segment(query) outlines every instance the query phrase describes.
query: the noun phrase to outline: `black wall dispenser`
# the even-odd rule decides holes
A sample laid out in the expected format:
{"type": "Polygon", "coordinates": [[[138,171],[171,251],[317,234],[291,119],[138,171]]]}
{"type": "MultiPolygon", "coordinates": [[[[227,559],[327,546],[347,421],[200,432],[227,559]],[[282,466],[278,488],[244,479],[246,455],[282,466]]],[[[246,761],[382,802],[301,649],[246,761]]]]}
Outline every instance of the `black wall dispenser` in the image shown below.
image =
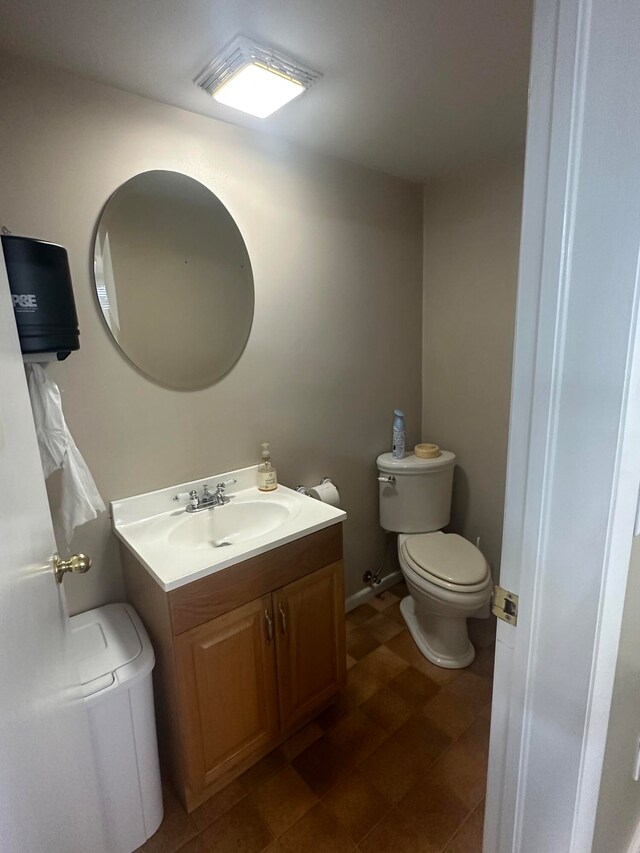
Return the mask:
{"type": "Polygon", "coordinates": [[[71,352],[79,349],[79,332],[67,251],[59,245],[31,238],[3,234],[1,238],[16,321],[24,360],[33,362],[65,359],[71,352]]]}

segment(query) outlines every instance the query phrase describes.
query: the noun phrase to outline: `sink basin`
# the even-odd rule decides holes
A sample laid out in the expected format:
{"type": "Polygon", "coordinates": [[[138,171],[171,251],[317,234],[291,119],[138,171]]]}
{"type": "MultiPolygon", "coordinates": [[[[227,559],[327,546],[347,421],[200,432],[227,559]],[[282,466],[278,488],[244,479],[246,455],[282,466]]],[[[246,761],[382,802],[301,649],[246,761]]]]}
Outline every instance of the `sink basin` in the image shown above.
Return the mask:
{"type": "Polygon", "coordinates": [[[281,502],[271,501],[246,500],[241,502],[228,504],[191,514],[185,513],[181,519],[171,530],[167,538],[170,545],[199,549],[210,549],[241,544],[269,533],[284,524],[292,515],[292,508],[281,502]]]}
{"type": "Polygon", "coordinates": [[[281,485],[273,492],[260,492],[256,487],[257,465],[203,479],[112,502],[111,507],[114,533],[166,592],[345,520],[346,514],[341,510],[281,485]],[[230,480],[234,481],[226,493],[231,499],[229,503],[193,513],[186,512],[189,491],[196,489],[200,494],[205,484],[211,487],[230,480]]]}

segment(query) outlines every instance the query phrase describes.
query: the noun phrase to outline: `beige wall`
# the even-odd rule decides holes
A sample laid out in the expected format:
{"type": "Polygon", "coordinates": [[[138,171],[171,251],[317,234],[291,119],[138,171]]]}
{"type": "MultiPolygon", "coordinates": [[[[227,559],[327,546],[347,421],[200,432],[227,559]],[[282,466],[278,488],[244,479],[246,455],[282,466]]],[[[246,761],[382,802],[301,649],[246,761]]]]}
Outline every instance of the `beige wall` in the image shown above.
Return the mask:
{"type": "Polygon", "coordinates": [[[635,750],[640,736],[640,619],[640,538],[636,538],[633,545],[626,594],[607,739],[597,814],[593,849],[594,853],[627,853],[634,833],[640,822],[640,782],[634,782],[631,776],[635,750]]]}
{"type": "Polygon", "coordinates": [[[501,543],[518,258],[522,195],[522,157],[519,153],[456,173],[424,188],[423,402],[422,439],[441,445],[457,454],[451,529],[474,542],[480,535],[482,550],[494,569],[499,567],[501,543]]]}
{"type": "MultiPolygon", "coordinates": [[[[69,250],[81,331],[81,351],[50,371],[61,387],[68,423],[106,501],[256,462],[261,441],[269,440],[282,483],[312,483],[329,474],[338,483],[349,518],[346,529],[347,592],[358,590],[363,571],[376,567],[384,536],[378,526],[375,456],[389,446],[392,408],[401,405],[407,410],[410,442],[419,439],[421,319],[421,190],[415,185],[284,145],[279,141],[57,72],[5,59],[0,66],[0,222],[18,233],[60,242],[69,250]],[[247,348],[235,368],[215,386],[200,392],[172,392],[141,377],[116,349],[99,315],[90,274],[93,230],[103,204],[116,187],[135,174],[148,169],[172,169],[186,173],[210,187],[230,210],[242,231],[252,260],[256,292],[255,320],[247,348]]],[[[83,528],[73,545],[94,555],[95,567],[88,576],[65,580],[72,612],[122,597],[120,565],[108,518],[103,517],[83,528]]]]}

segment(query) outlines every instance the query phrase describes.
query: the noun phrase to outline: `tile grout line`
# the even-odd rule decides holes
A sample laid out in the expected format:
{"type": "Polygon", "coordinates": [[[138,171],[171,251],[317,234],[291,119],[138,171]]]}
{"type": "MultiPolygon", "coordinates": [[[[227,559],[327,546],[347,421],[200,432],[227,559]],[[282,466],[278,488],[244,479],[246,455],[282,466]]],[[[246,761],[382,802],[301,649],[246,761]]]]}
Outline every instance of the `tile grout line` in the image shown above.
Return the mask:
{"type": "Polygon", "coordinates": [[[455,838],[462,829],[468,822],[474,814],[478,807],[477,805],[471,809],[467,815],[456,828],[452,834],[443,845],[437,853],[445,853],[448,846],[455,838]]]}
{"type": "MultiPolygon", "coordinates": [[[[468,730],[480,719],[480,715],[486,706],[484,706],[468,727],[463,730],[458,737],[451,742],[428,766],[425,771],[419,778],[415,785],[423,783],[437,762],[451,750],[459,741],[468,730]]],[[[398,807],[406,795],[406,794],[397,802],[392,804],[389,809],[366,834],[356,846],[360,849],[360,846],[389,814],[393,809],[398,807]]],[[[446,843],[441,849],[442,851],[472,815],[482,801],[481,799],[478,803],[469,809],[468,813],[449,838],[446,843]]],[[[345,779],[342,779],[335,783],[325,794],[322,799],[331,791],[345,779]]],[[[384,796],[384,791],[383,793],[373,780],[372,785],[384,796]]],[[[391,738],[390,734],[387,739],[391,738]]],[[[358,769],[359,765],[354,769],[358,769]]]]}

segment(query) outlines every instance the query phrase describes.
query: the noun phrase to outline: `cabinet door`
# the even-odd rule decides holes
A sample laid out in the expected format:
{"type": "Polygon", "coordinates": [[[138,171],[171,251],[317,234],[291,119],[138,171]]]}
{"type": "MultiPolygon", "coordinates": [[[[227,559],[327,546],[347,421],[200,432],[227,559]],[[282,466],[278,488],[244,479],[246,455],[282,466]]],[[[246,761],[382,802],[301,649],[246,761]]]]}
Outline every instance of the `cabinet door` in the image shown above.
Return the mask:
{"type": "Polygon", "coordinates": [[[344,686],[346,673],[343,563],[339,561],[306,576],[273,593],[274,611],[277,625],[276,642],[281,728],[286,731],[323,704],[344,686]]]}
{"type": "Polygon", "coordinates": [[[271,597],[267,595],[180,635],[176,639],[177,667],[183,717],[184,747],[186,752],[188,784],[193,791],[201,790],[235,765],[264,748],[279,733],[273,615],[271,597]]]}

